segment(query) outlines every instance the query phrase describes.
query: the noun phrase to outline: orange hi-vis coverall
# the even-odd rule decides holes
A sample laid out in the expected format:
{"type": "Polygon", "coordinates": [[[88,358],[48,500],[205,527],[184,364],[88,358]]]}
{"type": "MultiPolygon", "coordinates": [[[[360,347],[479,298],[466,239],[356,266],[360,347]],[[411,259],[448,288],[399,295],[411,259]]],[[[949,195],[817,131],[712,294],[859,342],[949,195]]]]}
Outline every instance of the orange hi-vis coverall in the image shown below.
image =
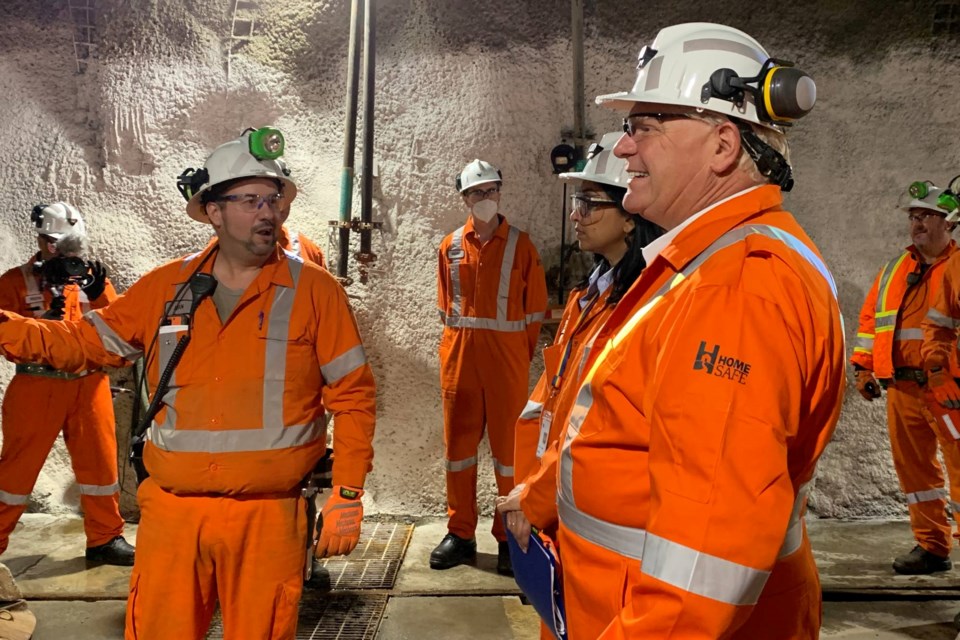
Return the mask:
{"type": "MultiPolygon", "coordinates": [[[[439,248],[438,305],[444,329],[440,345],[441,388],[443,400],[447,495],[450,532],[464,539],[473,539],[478,519],[476,496],[478,447],[486,424],[499,494],[504,496],[514,487],[514,427],[528,396],[530,360],[534,352],[546,307],[545,275],[537,252],[528,235],[499,217],[500,223],[491,240],[481,245],[471,217],[464,226],[444,238],[439,248]]],[[[499,542],[507,539],[500,517],[493,518],[493,534],[499,542]]]]}
{"type": "Polygon", "coordinates": [[[609,270],[589,287],[573,292],[564,309],[554,343],[544,349],[544,370],[516,425],[515,470],[517,483],[526,483],[521,499],[521,507],[526,517],[533,525],[549,534],[554,532],[557,523],[556,484],[557,441],[564,424],[557,416],[566,416],[575,399],[582,373],[582,365],[589,351],[587,346],[612,312],[614,306],[607,304],[610,292],[609,279],[612,275],[609,270]]]}
{"type": "MultiPolygon", "coordinates": [[[[119,492],[115,417],[108,376],[95,365],[77,373],[66,373],[28,360],[18,368],[3,398],[3,441],[0,453],[0,554],[7,549],[10,535],[28,503],[29,496],[58,434],[62,431],[80,491],[87,547],[104,545],[123,533],[124,523],[118,509],[119,492]]],[[[28,316],[41,317],[48,309],[53,295],[47,288],[42,289],[41,277],[32,266],[41,259],[38,253],[27,263],[9,270],[0,277],[0,309],[28,316]]],[[[92,308],[101,308],[118,298],[115,289],[108,281],[102,294],[91,303],[75,283],[63,287],[65,321],[75,321],[92,308]]]]}
{"type": "Polygon", "coordinates": [[[308,527],[299,484],[322,456],[326,446],[325,406],[335,414],[333,483],[361,488],[371,467],[375,406],[373,378],[345,292],[328,272],[279,249],[267,261],[223,324],[212,300],[202,300],[188,323],[193,298],[188,283],[195,271],[211,272],[216,246],[149,272],[108,308],[87,314],[81,322],[46,322],[0,313],[0,349],[15,360],[45,361],[68,371],[100,364],[117,364],[137,358],[147,347],[146,373],[153,390],[179,339],[189,331],[192,338],[171,378],[163,405],[149,428],[143,459],[150,476],[140,487],[141,523],[127,609],[126,639],[203,639],[219,599],[226,638],[294,638],[308,527]]]}
{"type": "Polygon", "coordinates": [[[281,247],[298,257],[311,262],[327,270],[327,266],[324,255],[320,247],[309,238],[303,234],[288,228],[287,225],[282,225],[278,241],[281,247]]]}
{"type": "MultiPolygon", "coordinates": [[[[917,542],[926,550],[939,556],[948,556],[952,545],[950,524],[946,516],[946,493],[943,474],[937,455],[939,441],[951,482],[951,506],[956,514],[960,509],[960,445],[952,434],[938,423],[935,415],[947,413],[947,409],[940,407],[921,384],[924,368],[922,323],[931,310],[940,291],[948,258],[957,252],[957,244],[953,240],[935,262],[922,269],[914,247],[910,247],[901,255],[887,263],[879,273],[861,309],[857,338],[851,363],[871,372],[887,386],[888,429],[895,469],[908,504],[912,528],[917,542]]],[[[960,375],[957,365],[955,331],[951,320],[948,329],[953,332],[946,364],[955,377],[960,375]]],[[[933,311],[933,318],[944,318],[933,311]]]]}
{"type": "Polygon", "coordinates": [[[781,210],[781,193],[777,186],[766,185],[742,191],[706,210],[673,237],[665,234],[665,248],[650,262],[595,338],[577,399],[566,422],[558,466],[559,544],[565,567],[563,579],[569,639],[816,639],[821,615],[819,580],[803,522],[807,484],[836,425],[845,388],[843,329],[833,279],[810,240],[790,214],[781,210]]]}

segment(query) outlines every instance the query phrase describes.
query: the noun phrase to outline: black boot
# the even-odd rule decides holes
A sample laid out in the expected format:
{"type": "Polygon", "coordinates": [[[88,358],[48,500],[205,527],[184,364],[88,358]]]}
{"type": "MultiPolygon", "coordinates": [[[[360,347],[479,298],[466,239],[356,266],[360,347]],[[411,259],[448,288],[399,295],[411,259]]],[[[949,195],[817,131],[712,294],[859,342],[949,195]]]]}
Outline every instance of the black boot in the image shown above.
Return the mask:
{"type": "Polygon", "coordinates": [[[117,536],[108,543],[94,547],[88,547],[86,550],[86,561],[90,564],[104,564],[122,566],[134,566],[135,549],[121,536],[117,536]]]}
{"type": "Polygon", "coordinates": [[[509,549],[509,546],[507,542],[498,542],[497,574],[513,577],[514,575],[509,549]]]}
{"type": "Polygon", "coordinates": [[[432,552],[430,556],[430,568],[435,569],[447,569],[474,560],[476,556],[476,543],[474,539],[466,540],[448,532],[443,540],[432,552]]]}
{"type": "Polygon", "coordinates": [[[925,575],[952,569],[952,563],[949,558],[937,555],[923,549],[920,545],[916,545],[909,553],[897,557],[893,563],[893,569],[898,573],[906,575],[925,575]]]}

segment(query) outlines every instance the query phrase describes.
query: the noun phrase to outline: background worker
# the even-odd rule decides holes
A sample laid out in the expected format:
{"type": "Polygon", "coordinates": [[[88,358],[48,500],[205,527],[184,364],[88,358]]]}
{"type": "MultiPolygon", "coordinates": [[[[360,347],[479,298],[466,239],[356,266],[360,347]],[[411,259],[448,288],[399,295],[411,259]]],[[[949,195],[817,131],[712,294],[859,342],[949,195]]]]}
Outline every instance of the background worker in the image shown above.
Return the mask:
{"type": "MultiPolygon", "coordinates": [[[[309,261],[325,269],[327,268],[324,255],[320,247],[307,236],[294,230],[289,229],[287,224],[282,224],[278,241],[282,248],[305,260],[309,261]]],[[[290,215],[288,210],[285,215],[290,215]]]]}
{"type": "MultiPolygon", "coordinates": [[[[78,372],[63,371],[28,359],[19,364],[3,398],[3,442],[0,454],[0,553],[6,550],[10,536],[25,508],[43,465],[59,433],[63,434],[80,492],[87,548],[85,554],[87,562],[131,566],[134,560],[134,549],[123,537],[124,523],[119,512],[119,496],[116,427],[108,376],[96,364],[78,372]]],[[[79,259],[85,252],[85,226],[79,211],[69,203],[37,204],[31,217],[37,229],[39,252],[24,264],[0,275],[0,308],[25,316],[77,322],[87,310],[103,308],[118,297],[100,262],[86,263],[79,259]],[[63,257],[77,258],[74,264],[82,273],[72,275],[64,270],[63,257]]]]}
{"type": "MultiPolygon", "coordinates": [[[[505,513],[507,525],[523,550],[527,550],[532,521],[549,544],[555,545],[557,519],[556,482],[557,439],[563,425],[554,416],[567,414],[575,398],[586,347],[645,266],[641,249],[663,232],[656,225],[624,210],[621,205],[629,179],[625,162],[613,155],[613,147],[621,134],[617,132],[604,135],[600,142],[591,146],[585,167],[579,172],[560,174],[561,179],[578,181],[578,189],[573,197],[570,215],[581,251],[595,254],[596,266],[587,279],[572,291],[564,310],[554,343],[544,349],[544,370],[517,423],[514,465],[517,484],[509,495],[498,498],[498,518],[505,513]]],[[[550,639],[554,637],[545,624],[541,623],[541,638],[550,639]]]]}
{"type": "MultiPolygon", "coordinates": [[[[946,516],[946,497],[943,474],[937,455],[939,440],[952,485],[957,484],[955,504],[960,504],[960,451],[951,436],[940,428],[928,404],[927,377],[924,371],[922,323],[940,291],[948,259],[958,251],[950,235],[955,223],[947,221],[947,211],[938,207],[937,202],[943,190],[916,182],[927,193],[903,198],[901,208],[907,215],[912,245],[881,268],[863,304],[852,361],[855,373],[857,391],[868,401],[879,398],[881,385],[886,389],[888,426],[894,465],[902,490],[906,496],[916,545],[910,552],[895,558],[892,569],[901,574],[926,574],[950,569],[951,528],[946,516]]],[[[946,367],[952,376],[960,375],[955,347],[946,354],[946,367]]]]}
{"type": "MultiPolygon", "coordinates": [[[[466,165],[455,181],[469,215],[466,224],[444,238],[439,248],[438,305],[444,328],[440,346],[441,388],[443,401],[448,516],[448,534],[431,553],[430,567],[444,570],[476,557],[475,532],[478,520],[476,492],[478,447],[486,426],[499,494],[506,495],[513,487],[514,426],[527,400],[529,368],[546,308],[546,282],[539,256],[528,235],[508,223],[499,212],[501,172],[490,163],[477,159],[466,165]]],[[[512,574],[503,523],[495,516],[492,533],[499,543],[497,569],[501,574],[512,574]]]]}
{"type": "Polygon", "coordinates": [[[592,342],[577,400],[567,416],[558,463],[559,545],[565,568],[563,582],[570,640],[629,638],[717,638],[812,639],[818,636],[822,595],[803,521],[806,487],[837,422],[845,386],[843,331],[835,284],[811,240],[782,205],[781,190],[793,186],[786,141],[775,121],[795,120],[814,106],[814,82],[798,69],[776,67],[760,44],[743,32],[721,25],[698,23],[667,27],[641,53],[637,80],[632,90],[598,98],[598,102],[626,112],[625,131],[613,151],[627,160],[630,179],[623,206],[667,230],[643,250],[646,267],[592,342]]]}
{"type": "Polygon", "coordinates": [[[297,186],[275,158],[263,154],[262,138],[280,134],[275,130],[257,130],[216,148],[200,171],[186,170],[178,180],[191,218],[212,225],[219,238],[215,246],[147,273],[110,307],[87,314],[81,322],[49,323],[0,312],[0,348],[16,360],[44,360],[68,370],[135,359],[146,349],[145,367],[151,386],[162,400],[148,431],[143,460],[150,475],[138,488],[141,518],[126,617],[126,638],[199,640],[204,637],[218,600],[226,638],[294,638],[304,568],[307,521],[299,486],[324,453],[326,445],[325,407],[335,418],[333,493],[324,506],[324,527],[316,550],[319,557],[350,553],[359,538],[364,478],[371,467],[375,407],[373,378],[345,292],[326,270],[292,258],[278,247],[283,205],[296,197],[297,186]],[[186,335],[191,338],[185,350],[175,348],[186,335]],[[163,370],[169,383],[157,388],[163,370]]]}

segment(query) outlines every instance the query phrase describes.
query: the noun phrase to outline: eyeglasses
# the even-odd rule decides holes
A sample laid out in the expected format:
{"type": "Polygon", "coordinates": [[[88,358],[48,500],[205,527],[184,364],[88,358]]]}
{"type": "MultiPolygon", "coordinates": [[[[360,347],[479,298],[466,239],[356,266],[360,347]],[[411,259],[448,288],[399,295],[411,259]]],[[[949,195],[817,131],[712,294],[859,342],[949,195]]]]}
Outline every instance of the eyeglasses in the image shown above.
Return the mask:
{"type": "Polygon", "coordinates": [[[471,200],[479,200],[488,198],[500,192],[499,186],[484,190],[482,189],[477,189],[469,191],[464,194],[465,197],[471,200]]]}
{"type": "Polygon", "coordinates": [[[225,195],[218,198],[218,201],[223,201],[236,203],[242,211],[250,213],[260,210],[265,203],[271,209],[275,211],[281,209],[285,196],[281,193],[276,193],[267,195],[251,194],[237,194],[225,195]]]}
{"type": "Polygon", "coordinates": [[[689,119],[690,115],[674,113],[667,114],[661,113],[647,113],[643,114],[632,114],[623,119],[623,131],[633,138],[637,136],[638,134],[642,136],[651,134],[660,130],[659,125],[668,120],[685,119],[689,119]]]}
{"type": "Polygon", "coordinates": [[[936,212],[930,211],[922,211],[918,212],[910,212],[908,215],[908,220],[911,222],[925,222],[928,218],[933,217],[939,217],[941,218],[946,217],[936,212]]]}
{"type": "Polygon", "coordinates": [[[598,209],[611,206],[616,206],[617,202],[613,200],[604,198],[598,198],[582,194],[576,194],[571,197],[571,213],[578,215],[582,219],[587,219],[598,209]]]}

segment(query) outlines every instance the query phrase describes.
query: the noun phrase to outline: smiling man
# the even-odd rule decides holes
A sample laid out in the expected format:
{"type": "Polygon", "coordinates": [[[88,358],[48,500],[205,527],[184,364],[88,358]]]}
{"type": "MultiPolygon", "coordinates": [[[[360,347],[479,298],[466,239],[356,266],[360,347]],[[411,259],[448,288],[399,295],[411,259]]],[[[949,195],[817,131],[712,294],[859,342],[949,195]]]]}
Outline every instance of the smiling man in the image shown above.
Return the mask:
{"type": "Polygon", "coordinates": [[[201,640],[219,600],[225,637],[294,638],[309,525],[299,487],[326,451],[326,408],[335,419],[333,491],[324,508],[323,530],[317,548],[318,556],[347,555],[356,545],[360,530],[364,479],[371,468],[375,407],[373,378],[345,292],[328,272],[282,250],[277,243],[286,205],[297,196],[297,187],[279,158],[283,146],[277,130],[252,130],[214,150],[201,170],[185,170],[178,182],[191,218],[214,227],[218,240],[200,252],[158,268],[144,276],[114,303],[75,322],[44,322],[0,311],[0,352],[15,360],[49,363],[67,372],[129,362],[146,352],[145,368],[157,409],[149,426],[142,460],[150,476],[138,488],[141,517],[127,609],[126,638],[201,640]]]}
{"type": "Polygon", "coordinates": [[[799,118],[813,107],[815,87],[807,74],[774,62],[756,40],[732,27],[700,23],[667,27],[641,52],[638,78],[632,90],[598,98],[599,103],[625,111],[624,131],[614,150],[626,162],[630,177],[623,207],[665,228],[666,233],[643,248],[647,266],[594,340],[575,404],[566,417],[558,466],[559,548],[563,557],[569,639],[672,638],[815,639],[820,625],[820,585],[803,523],[807,486],[838,419],[844,387],[843,329],[833,279],[813,244],[790,213],[783,210],[781,192],[793,186],[785,138],[777,123],[799,118]]]}

